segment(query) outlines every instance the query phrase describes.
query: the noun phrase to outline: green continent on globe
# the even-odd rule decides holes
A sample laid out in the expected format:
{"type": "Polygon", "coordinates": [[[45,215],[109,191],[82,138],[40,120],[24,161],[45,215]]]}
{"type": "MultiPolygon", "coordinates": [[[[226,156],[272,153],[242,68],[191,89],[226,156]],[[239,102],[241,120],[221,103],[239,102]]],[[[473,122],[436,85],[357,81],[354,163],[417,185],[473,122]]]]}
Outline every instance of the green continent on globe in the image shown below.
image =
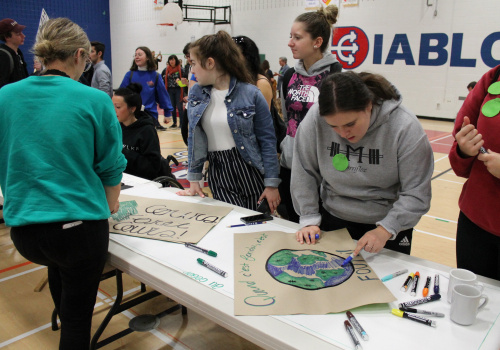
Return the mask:
{"type": "Polygon", "coordinates": [[[344,269],[339,269],[333,270],[329,269],[327,270],[316,270],[316,276],[317,276],[323,280],[326,281],[330,279],[331,277],[340,276],[344,273],[344,269]]]}
{"type": "Polygon", "coordinates": [[[328,260],[322,257],[311,255],[301,255],[298,259],[299,263],[303,265],[311,265],[319,261],[328,261],[328,260]]]}
{"type": "Polygon", "coordinates": [[[281,282],[292,285],[302,288],[307,289],[318,289],[324,287],[324,282],[317,278],[298,277],[294,277],[283,271],[281,274],[275,277],[275,278],[281,282]]]}
{"type": "Polygon", "coordinates": [[[327,254],[324,252],[313,250],[311,252],[318,255],[325,257],[327,257],[327,254]]]}
{"type": "Polygon", "coordinates": [[[268,262],[269,264],[277,266],[285,266],[289,264],[292,260],[294,257],[298,257],[299,256],[293,253],[289,250],[282,250],[272,255],[274,256],[271,256],[268,262]]]}

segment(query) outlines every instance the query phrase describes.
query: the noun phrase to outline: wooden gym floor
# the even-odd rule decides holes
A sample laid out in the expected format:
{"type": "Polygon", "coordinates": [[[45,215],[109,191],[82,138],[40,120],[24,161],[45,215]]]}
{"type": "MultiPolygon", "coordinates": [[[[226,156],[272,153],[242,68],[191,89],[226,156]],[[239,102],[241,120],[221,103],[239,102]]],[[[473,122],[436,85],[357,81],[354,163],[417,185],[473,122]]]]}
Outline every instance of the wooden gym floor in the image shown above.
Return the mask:
{"type": "MultiPolygon", "coordinates": [[[[26,261],[16,250],[10,239],[10,229],[0,223],[0,349],[22,350],[37,349],[54,349],[58,347],[59,331],[51,331],[50,320],[53,307],[48,285],[39,292],[34,292],[35,288],[46,275],[46,268],[26,261]]],[[[436,121],[422,119],[421,123],[426,131],[433,146],[435,167],[432,183],[433,198],[430,211],[424,216],[416,227],[413,237],[412,255],[449,266],[455,267],[455,249],[456,221],[458,217],[458,199],[464,180],[456,176],[450,168],[447,154],[452,141],[451,133],[453,122],[436,121]]],[[[260,349],[253,344],[189,310],[187,316],[183,317],[179,310],[162,318],[160,325],[156,330],[149,332],[135,332],[102,348],[107,350],[118,349],[260,349]]],[[[113,317],[101,339],[102,339],[128,327],[128,323],[134,316],[144,314],[156,314],[176,304],[162,295],[113,317]]],[[[174,154],[181,162],[187,160],[187,152],[178,128],[158,133],[163,156],[174,154]]],[[[101,283],[96,303],[93,321],[93,333],[110,308],[112,299],[117,294],[113,278],[101,283]]],[[[140,292],[140,283],[124,274],[124,299],[131,298],[140,292]]],[[[181,178],[185,175],[185,171],[180,171],[175,175],[181,178]]]]}

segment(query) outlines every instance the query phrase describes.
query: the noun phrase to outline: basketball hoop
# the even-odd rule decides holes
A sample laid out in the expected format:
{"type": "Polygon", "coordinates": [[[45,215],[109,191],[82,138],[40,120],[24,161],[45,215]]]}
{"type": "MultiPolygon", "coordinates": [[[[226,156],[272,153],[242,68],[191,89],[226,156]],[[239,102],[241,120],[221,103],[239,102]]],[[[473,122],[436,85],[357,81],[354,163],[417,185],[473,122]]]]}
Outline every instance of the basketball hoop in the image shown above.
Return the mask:
{"type": "Polygon", "coordinates": [[[182,9],[175,3],[167,3],[163,8],[160,13],[160,23],[158,24],[160,27],[160,32],[166,34],[168,26],[175,26],[177,29],[177,25],[183,23],[183,18],[182,9]]]}
{"type": "Polygon", "coordinates": [[[171,27],[175,25],[172,23],[161,23],[156,25],[160,26],[159,27],[160,36],[162,37],[167,35],[168,29],[166,28],[171,27]]]}

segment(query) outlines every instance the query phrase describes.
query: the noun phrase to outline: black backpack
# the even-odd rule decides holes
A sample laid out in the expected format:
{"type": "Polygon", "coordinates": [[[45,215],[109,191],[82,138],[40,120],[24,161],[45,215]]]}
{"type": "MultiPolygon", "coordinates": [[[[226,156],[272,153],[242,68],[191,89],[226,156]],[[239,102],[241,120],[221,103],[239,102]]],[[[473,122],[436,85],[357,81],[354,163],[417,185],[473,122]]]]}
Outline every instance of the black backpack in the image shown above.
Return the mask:
{"type": "Polygon", "coordinates": [[[277,152],[280,153],[280,145],[284,138],[285,138],[287,129],[286,125],[284,121],[280,115],[275,105],[275,102],[273,98],[271,101],[271,108],[270,110],[273,121],[274,128],[277,141],[277,152]]]}

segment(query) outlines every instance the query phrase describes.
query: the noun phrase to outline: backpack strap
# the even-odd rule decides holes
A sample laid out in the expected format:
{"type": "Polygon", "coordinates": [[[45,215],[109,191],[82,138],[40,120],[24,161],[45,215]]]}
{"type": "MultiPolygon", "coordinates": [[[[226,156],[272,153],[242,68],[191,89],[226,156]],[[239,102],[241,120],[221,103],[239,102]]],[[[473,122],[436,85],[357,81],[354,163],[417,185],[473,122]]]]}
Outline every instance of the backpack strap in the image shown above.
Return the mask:
{"type": "Polygon", "coordinates": [[[291,78],[295,72],[295,69],[292,67],[286,71],[283,77],[282,87],[283,93],[283,97],[285,97],[285,99],[288,94],[288,85],[291,79],[291,78]]]}
{"type": "Polygon", "coordinates": [[[133,83],[132,82],[132,78],[134,71],[132,70],[129,76],[129,84],[133,83]]]}
{"type": "Polygon", "coordinates": [[[5,52],[8,57],[9,57],[10,66],[9,73],[9,77],[12,73],[14,68],[14,64],[13,59],[9,51],[6,50],[2,48],[0,48],[0,52],[1,51],[5,52]]]}

